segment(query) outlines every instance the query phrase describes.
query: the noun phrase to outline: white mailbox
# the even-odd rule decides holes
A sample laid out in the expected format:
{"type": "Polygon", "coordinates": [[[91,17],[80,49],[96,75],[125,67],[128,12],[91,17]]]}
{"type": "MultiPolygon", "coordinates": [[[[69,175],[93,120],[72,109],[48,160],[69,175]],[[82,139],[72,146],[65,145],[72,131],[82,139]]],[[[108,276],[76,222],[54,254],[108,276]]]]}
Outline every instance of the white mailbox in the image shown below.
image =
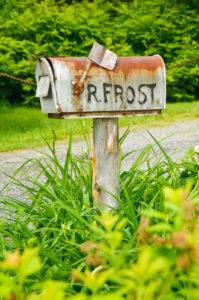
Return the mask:
{"type": "Polygon", "coordinates": [[[58,57],[54,58],[40,58],[37,63],[36,70],[37,91],[36,96],[40,98],[42,111],[49,114],[50,117],[101,117],[116,117],[125,115],[146,114],[157,114],[165,107],[166,95],[166,89],[165,66],[162,58],[158,55],[144,57],[124,57],[118,58],[114,70],[107,70],[93,63],[91,64],[81,89],[78,90],[78,83],[85,68],[86,58],[62,58],[58,57]]]}

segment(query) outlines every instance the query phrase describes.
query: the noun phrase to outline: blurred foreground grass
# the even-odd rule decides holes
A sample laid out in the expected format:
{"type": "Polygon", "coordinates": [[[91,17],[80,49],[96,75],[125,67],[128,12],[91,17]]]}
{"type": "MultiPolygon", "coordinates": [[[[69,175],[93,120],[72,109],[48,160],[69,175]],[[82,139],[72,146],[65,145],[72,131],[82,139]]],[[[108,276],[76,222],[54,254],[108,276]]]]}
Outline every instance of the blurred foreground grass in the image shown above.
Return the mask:
{"type": "MultiPolygon", "coordinates": [[[[19,149],[32,148],[43,146],[45,143],[44,139],[48,141],[52,139],[52,129],[55,129],[56,137],[59,140],[65,139],[69,137],[70,131],[73,135],[80,136],[85,132],[91,132],[92,126],[92,119],[70,119],[66,120],[48,119],[47,115],[41,113],[40,109],[23,107],[0,107],[0,152],[6,151],[10,151],[19,149]]],[[[160,116],[153,116],[120,118],[120,127],[129,126],[136,129],[141,128],[148,128],[154,126],[166,126],[175,121],[186,119],[194,119],[199,118],[199,101],[187,103],[179,103],[167,104],[167,106],[160,116]]]]}

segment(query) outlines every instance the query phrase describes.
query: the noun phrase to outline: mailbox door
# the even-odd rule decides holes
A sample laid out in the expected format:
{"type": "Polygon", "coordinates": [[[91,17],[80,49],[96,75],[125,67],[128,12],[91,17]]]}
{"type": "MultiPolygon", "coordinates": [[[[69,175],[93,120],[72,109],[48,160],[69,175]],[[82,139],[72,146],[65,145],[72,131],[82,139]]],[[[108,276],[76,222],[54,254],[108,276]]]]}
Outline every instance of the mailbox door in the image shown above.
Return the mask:
{"type": "Polygon", "coordinates": [[[57,63],[53,63],[50,59],[42,58],[38,60],[36,68],[36,76],[37,86],[36,97],[40,98],[41,105],[42,107],[42,111],[48,113],[60,113],[66,111],[72,111],[72,105],[71,100],[72,96],[71,91],[71,78],[69,69],[66,64],[59,61],[57,63]]]}
{"type": "Polygon", "coordinates": [[[40,99],[42,110],[44,112],[48,112],[52,113],[56,112],[56,94],[54,82],[54,77],[53,72],[48,60],[44,58],[42,58],[38,60],[36,67],[36,76],[37,86],[36,97],[39,97],[40,99]]]}

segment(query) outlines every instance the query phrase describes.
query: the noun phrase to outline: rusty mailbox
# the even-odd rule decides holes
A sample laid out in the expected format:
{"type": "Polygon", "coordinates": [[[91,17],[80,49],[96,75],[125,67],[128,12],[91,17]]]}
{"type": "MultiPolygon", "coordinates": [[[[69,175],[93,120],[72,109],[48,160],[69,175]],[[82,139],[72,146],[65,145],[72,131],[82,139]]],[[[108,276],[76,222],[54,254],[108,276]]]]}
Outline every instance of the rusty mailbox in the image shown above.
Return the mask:
{"type": "Polygon", "coordinates": [[[118,153],[118,116],[126,116],[148,114],[158,114],[165,107],[166,95],[166,89],[165,66],[162,58],[158,55],[143,57],[124,57],[118,58],[114,53],[95,42],[88,58],[62,58],[58,57],[52,58],[40,58],[37,63],[36,70],[36,75],[37,87],[36,96],[40,98],[42,111],[49,114],[49,117],[59,118],[76,117],[93,117],[93,196],[95,201],[111,208],[117,207],[118,203],[116,199],[119,192],[119,180],[118,176],[119,172],[118,153]],[[99,53],[103,59],[98,61],[99,53]]]}
{"type": "Polygon", "coordinates": [[[158,55],[144,57],[124,57],[118,58],[114,70],[107,70],[92,63],[81,89],[78,90],[78,82],[84,69],[86,58],[40,58],[37,63],[36,70],[37,89],[36,96],[40,98],[43,113],[48,113],[52,117],[103,117],[115,117],[124,115],[145,114],[153,114],[158,113],[165,107],[166,91],[165,68],[162,58],[158,55]]]}

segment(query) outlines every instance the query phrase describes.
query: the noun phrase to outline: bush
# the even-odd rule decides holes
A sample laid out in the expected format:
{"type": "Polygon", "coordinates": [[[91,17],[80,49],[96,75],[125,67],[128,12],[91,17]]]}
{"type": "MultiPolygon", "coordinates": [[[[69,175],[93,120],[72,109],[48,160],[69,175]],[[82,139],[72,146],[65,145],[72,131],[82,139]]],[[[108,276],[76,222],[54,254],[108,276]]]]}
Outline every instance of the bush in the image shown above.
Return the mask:
{"type": "MultiPolygon", "coordinates": [[[[119,55],[150,55],[158,53],[163,57],[168,68],[168,100],[173,101],[189,101],[196,100],[198,96],[198,62],[195,58],[199,56],[198,38],[199,34],[199,28],[196,21],[198,17],[197,1],[160,0],[126,1],[106,1],[102,0],[86,1],[53,1],[47,0],[41,1],[27,0],[29,1],[4,0],[0,13],[2,21],[0,25],[1,34],[0,39],[0,71],[27,78],[33,81],[36,57],[41,56],[86,56],[94,40],[98,41],[114,51],[119,55]],[[188,60],[182,67],[178,66],[188,60]]],[[[31,104],[38,103],[34,98],[35,88],[17,83],[1,77],[0,86],[1,98],[14,102],[31,104]]]]}

